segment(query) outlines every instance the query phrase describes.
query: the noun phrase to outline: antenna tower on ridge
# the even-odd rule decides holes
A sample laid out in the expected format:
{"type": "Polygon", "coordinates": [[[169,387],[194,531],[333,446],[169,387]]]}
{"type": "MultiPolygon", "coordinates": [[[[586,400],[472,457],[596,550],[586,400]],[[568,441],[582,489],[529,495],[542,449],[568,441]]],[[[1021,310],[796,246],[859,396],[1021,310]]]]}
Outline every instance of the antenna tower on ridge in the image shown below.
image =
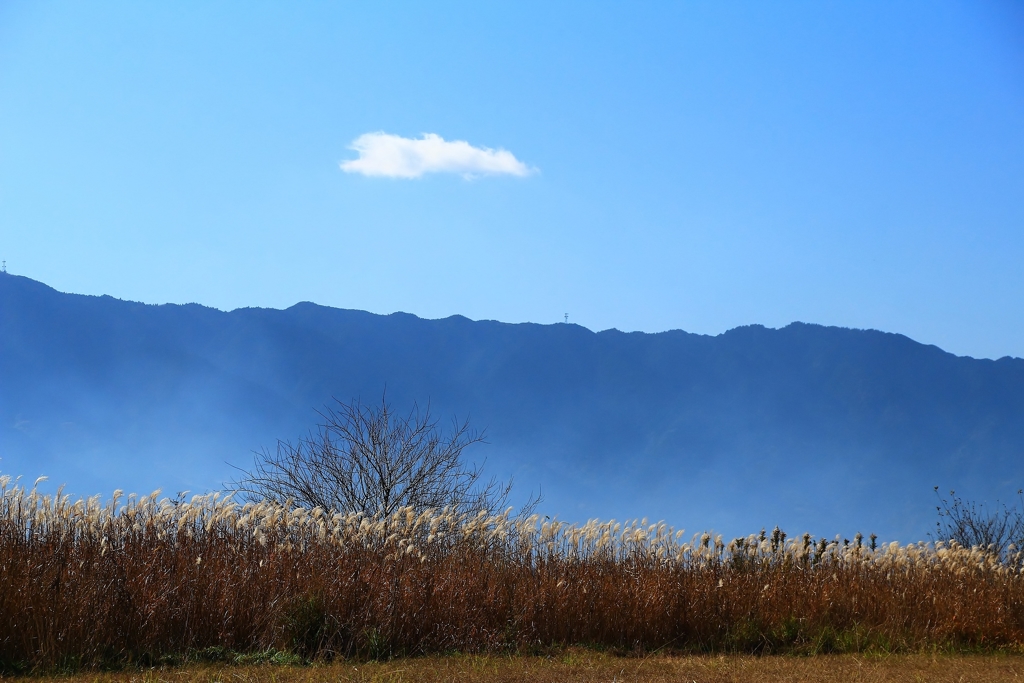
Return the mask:
{"type": "Polygon", "coordinates": [[[567,325],[568,319],[568,313],[565,313],[564,316],[564,321],[567,325]]]}

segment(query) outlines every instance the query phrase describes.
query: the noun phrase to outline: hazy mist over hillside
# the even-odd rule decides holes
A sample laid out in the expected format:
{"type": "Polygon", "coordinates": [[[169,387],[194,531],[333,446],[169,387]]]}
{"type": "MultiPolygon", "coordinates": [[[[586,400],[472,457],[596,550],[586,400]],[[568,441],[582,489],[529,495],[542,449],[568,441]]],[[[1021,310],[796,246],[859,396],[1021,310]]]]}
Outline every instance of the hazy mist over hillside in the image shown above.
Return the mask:
{"type": "Polygon", "coordinates": [[[402,410],[418,399],[445,421],[455,414],[486,430],[488,443],[466,452],[498,476],[515,475],[520,497],[542,488],[544,512],[567,519],[649,516],[695,531],[709,528],[735,535],[778,524],[791,533],[877,533],[884,538],[921,539],[934,522],[933,484],[979,499],[1011,499],[1024,480],[1024,367],[1022,359],[980,360],[955,356],[896,334],[794,323],[780,330],[748,325],[713,337],[674,331],[655,334],[591,331],[573,324],[508,324],[455,317],[432,321],[401,313],[384,316],[301,303],[285,310],[243,309],[225,312],[196,305],[151,305],[61,293],[25,277],[0,275],[0,471],[32,478],[44,473],[76,494],[108,493],[114,488],[202,491],[218,487],[259,448],[273,448],[277,438],[294,440],[316,425],[316,409],[336,398],[378,401],[385,385],[391,402],[402,410]]]}

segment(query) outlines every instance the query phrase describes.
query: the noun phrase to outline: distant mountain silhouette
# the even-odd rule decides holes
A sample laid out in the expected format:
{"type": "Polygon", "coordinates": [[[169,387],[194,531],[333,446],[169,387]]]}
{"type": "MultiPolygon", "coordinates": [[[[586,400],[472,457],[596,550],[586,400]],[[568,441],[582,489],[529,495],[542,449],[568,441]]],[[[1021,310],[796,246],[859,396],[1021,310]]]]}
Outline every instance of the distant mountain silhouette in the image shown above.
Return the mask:
{"type": "Polygon", "coordinates": [[[301,303],[286,310],[244,309],[224,312],[197,305],[153,305],[62,293],[27,278],[3,274],[0,283],[0,471],[32,478],[43,473],[81,495],[127,487],[139,492],[214,489],[234,474],[228,464],[247,465],[253,450],[304,435],[318,420],[314,411],[335,398],[379,401],[383,386],[398,409],[429,400],[437,417],[469,416],[473,425],[487,430],[488,444],[467,452],[497,475],[514,474],[522,494],[542,487],[545,512],[565,518],[647,516],[698,531],[711,527],[731,535],[778,524],[791,533],[851,534],[858,530],[904,540],[921,538],[935,523],[933,484],[979,499],[1012,498],[1024,481],[1024,360],[1005,358],[995,361],[959,357],[895,334],[794,323],[779,330],[752,325],[711,337],[676,331],[655,334],[590,331],[572,324],[508,324],[455,317],[432,321],[401,313],[384,316],[301,303]]]}

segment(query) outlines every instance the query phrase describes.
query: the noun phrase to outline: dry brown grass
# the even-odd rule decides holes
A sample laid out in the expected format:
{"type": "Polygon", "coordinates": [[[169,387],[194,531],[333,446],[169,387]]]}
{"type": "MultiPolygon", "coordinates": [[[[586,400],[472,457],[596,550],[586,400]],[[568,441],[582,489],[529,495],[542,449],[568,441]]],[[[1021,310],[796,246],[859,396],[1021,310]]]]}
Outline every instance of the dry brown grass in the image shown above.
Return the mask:
{"type": "MultiPolygon", "coordinates": [[[[875,682],[985,683],[1024,680],[1024,657],[1017,655],[890,655],[886,656],[844,655],[821,655],[813,657],[731,655],[622,657],[571,648],[555,657],[448,656],[401,659],[383,663],[334,663],[308,667],[264,665],[258,666],[207,666],[82,674],[56,679],[63,683],[312,683],[349,681],[355,683],[567,683],[586,682],[657,683],[666,682],[707,683],[785,681],[810,683],[875,682]]],[[[54,678],[18,678],[19,683],[54,683],[54,678]]]]}
{"type": "Polygon", "coordinates": [[[405,510],[383,519],[263,505],[240,506],[216,497],[197,497],[190,502],[131,498],[125,503],[48,498],[6,483],[0,505],[0,670],[23,671],[169,662],[277,651],[323,661],[343,656],[370,659],[452,652],[545,652],[571,645],[597,646],[615,652],[911,652],[926,648],[1010,651],[1024,642],[1024,582],[1017,557],[1000,559],[977,549],[894,544],[874,549],[861,544],[772,537],[740,539],[728,545],[706,536],[687,541],[665,525],[600,523],[577,526],[542,521],[405,510]]]}

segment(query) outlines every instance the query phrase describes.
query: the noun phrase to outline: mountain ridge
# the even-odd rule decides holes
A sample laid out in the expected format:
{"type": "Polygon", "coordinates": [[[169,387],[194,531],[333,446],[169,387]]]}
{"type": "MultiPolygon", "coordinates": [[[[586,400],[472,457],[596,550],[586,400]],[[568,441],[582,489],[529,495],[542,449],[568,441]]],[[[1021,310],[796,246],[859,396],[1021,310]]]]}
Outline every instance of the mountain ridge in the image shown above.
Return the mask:
{"type": "Polygon", "coordinates": [[[429,400],[437,416],[467,415],[491,436],[478,454],[495,474],[515,474],[525,489],[542,487],[550,509],[567,517],[660,516],[686,528],[711,527],[740,534],[774,523],[849,534],[858,529],[907,538],[921,535],[933,520],[933,484],[989,499],[1010,497],[1024,477],[1024,359],[960,357],[897,333],[795,323],[776,329],[747,324],[713,336],[673,330],[656,333],[591,330],[578,325],[475,321],[460,315],[428,320],[408,313],[379,314],[301,302],[285,309],[241,308],[225,311],[197,304],[150,304],[61,292],[29,278],[0,276],[0,374],[5,388],[0,394],[0,470],[35,476],[33,465],[85,494],[117,486],[211,488],[233,473],[223,462],[244,466],[252,451],[300,436],[315,425],[315,410],[334,398],[378,401],[385,385],[397,408],[429,400]]]}

